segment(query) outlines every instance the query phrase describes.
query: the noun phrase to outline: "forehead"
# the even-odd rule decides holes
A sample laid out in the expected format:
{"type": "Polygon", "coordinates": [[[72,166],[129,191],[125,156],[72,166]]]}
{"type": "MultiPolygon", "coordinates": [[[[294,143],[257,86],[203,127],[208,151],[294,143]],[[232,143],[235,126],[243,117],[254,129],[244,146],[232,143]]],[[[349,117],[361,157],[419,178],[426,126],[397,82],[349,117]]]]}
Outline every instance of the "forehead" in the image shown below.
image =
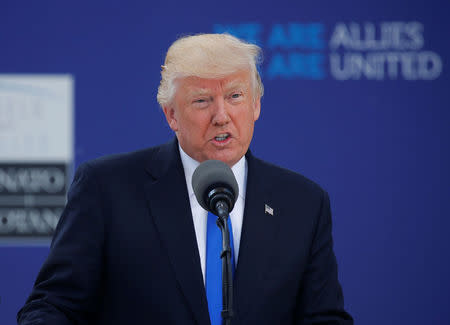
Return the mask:
{"type": "Polygon", "coordinates": [[[201,93],[215,91],[224,91],[231,90],[237,88],[249,88],[250,84],[250,73],[247,71],[240,71],[221,78],[216,78],[212,79],[208,78],[204,78],[193,76],[186,77],[178,80],[178,87],[177,93],[183,93],[183,95],[187,95],[191,93],[201,93]]]}

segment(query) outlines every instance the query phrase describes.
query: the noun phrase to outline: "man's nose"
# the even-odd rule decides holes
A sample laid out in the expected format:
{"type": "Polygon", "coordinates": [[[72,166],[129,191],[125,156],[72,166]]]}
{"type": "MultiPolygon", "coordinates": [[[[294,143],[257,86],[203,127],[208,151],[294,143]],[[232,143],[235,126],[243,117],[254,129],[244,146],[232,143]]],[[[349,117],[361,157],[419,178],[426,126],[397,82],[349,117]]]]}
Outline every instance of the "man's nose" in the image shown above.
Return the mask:
{"type": "Polygon", "coordinates": [[[223,125],[227,124],[230,120],[230,117],[228,113],[228,110],[226,102],[223,98],[219,98],[215,101],[213,109],[212,123],[215,125],[223,125]]]}

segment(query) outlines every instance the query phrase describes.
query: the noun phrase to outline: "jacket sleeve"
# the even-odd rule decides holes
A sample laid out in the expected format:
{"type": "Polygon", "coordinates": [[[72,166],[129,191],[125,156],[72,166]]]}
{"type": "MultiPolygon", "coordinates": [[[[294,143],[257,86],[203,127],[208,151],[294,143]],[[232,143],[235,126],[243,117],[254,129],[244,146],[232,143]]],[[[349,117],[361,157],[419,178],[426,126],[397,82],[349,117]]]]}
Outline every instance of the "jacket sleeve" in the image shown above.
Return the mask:
{"type": "Polygon", "coordinates": [[[104,231],[104,223],[100,204],[101,200],[99,187],[95,180],[90,166],[84,163],[77,171],[68,194],[68,201],[60,219],[53,238],[49,255],[38,275],[32,291],[24,307],[18,312],[17,319],[19,325],[32,325],[44,324],[48,325],[85,324],[93,317],[98,306],[102,282],[102,270],[104,231]]]}
{"type": "Polygon", "coordinates": [[[330,206],[328,194],[323,190],[320,210],[315,227],[315,231],[309,257],[309,261],[300,290],[297,308],[297,324],[306,325],[320,324],[321,325],[353,325],[353,319],[344,309],[343,295],[341,287],[338,281],[336,258],[333,249],[332,230],[330,206]]]}

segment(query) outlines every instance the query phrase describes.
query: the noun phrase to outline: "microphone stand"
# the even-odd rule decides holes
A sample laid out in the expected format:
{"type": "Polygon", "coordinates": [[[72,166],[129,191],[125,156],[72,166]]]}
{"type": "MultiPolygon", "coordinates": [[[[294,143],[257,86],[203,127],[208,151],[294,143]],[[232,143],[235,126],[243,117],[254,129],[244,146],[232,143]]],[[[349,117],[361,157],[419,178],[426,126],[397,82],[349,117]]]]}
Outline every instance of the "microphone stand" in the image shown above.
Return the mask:
{"type": "Polygon", "coordinates": [[[228,206],[222,201],[218,201],[216,205],[216,210],[218,214],[218,218],[216,222],[222,233],[222,243],[223,249],[220,256],[222,260],[222,294],[223,308],[221,314],[224,325],[230,325],[233,314],[232,306],[233,304],[233,286],[232,267],[231,260],[232,256],[230,244],[230,238],[229,229],[227,221],[228,217],[228,206]]]}

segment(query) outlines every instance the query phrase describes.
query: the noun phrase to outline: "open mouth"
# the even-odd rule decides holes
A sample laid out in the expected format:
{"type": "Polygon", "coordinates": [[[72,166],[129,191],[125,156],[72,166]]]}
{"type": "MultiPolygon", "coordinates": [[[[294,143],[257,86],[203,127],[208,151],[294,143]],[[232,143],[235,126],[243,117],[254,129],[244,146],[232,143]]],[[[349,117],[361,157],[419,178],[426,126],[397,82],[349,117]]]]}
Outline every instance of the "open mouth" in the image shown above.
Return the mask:
{"type": "Polygon", "coordinates": [[[215,140],[219,142],[223,142],[227,140],[230,136],[230,134],[228,133],[222,133],[224,134],[220,134],[214,137],[215,140]]]}

